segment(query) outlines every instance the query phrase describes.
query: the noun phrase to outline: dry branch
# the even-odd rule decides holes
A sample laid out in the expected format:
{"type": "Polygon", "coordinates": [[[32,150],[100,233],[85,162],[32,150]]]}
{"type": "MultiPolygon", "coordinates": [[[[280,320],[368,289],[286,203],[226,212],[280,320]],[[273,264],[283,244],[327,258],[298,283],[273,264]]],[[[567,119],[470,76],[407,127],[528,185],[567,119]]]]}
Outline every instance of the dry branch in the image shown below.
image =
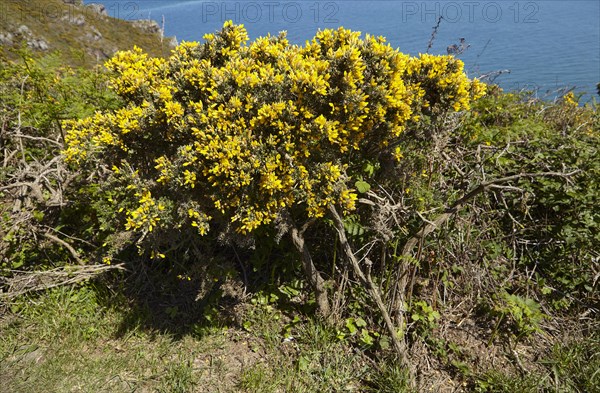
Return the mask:
{"type": "Polygon", "coordinates": [[[368,292],[376,304],[385,322],[388,331],[390,335],[395,349],[399,357],[400,364],[404,367],[408,367],[406,349],[406,345],[398,336],[397,329],[390,317],[386,307],[383,302],[380,288],[374,282],[369,272],[365,273],[361,268],[358,260],[353,252],[346,236],[342,218],[336,210],[334,206],[330,205],[329,209],[334,220],[342,248],[351,264],[355,274],[366,288],[368,292]]]}
{"type": "Polygon", "coordinates": [[[85,261],[82,260],[79,255],[77,251],[69,244],[65,241],[53,235],[48,232],[47,232],[43,234],[46,238],[56,243],[57,243],[67,249],[79,265],[85,265],[85,261]]]}
{"type": "Polygon", "coordinates": [[[411,238],[406,242],[402,252],[403,256],[411,256],[413,248],[428,235],[434,231],[442,225],[464,205],[478,195],[482,193],[490,188],[494,188],[504,183],[525,178],[548,177],[561,177],[566,178],[576,174],[580,171],[574,171],[569,173],[555,172],[525,173],[518,174],[492,180],[482,183],[473,189],[464,196],[455,202],[433,221],[425,222],[419,231],[411,238]]]}
{"type": "Polygon", "coordinates": [[[70,265],[46,271],[36,271],[32,272],[18,271],[14,271],[14,276],[10,278],[4,278],[0,277],[0,284],[7,289],[5,290],[0,289],[0,301],[9,301],[17,297],[28,293],[40,291],[61,286],[74,284],[88,280],[108,271],[115,270],[126,270],[123,264],[112,265],[99,264],[95,265],[77,266],[70,265]]]}
{"type": "Polygon", "coordinates": [[[301,254],[301,259],[304,271],[315,293],[316,300],[319,311],[325,318],[331,318],[331,308],[326,287],[325,286],[325,281],[314,264],[312,257],[307,246],[303,235],[305,230],[309,227],[305,226],[299,231],[294,222],[290,219],[288,219],[288,223],[293,244],[301,254]]]}

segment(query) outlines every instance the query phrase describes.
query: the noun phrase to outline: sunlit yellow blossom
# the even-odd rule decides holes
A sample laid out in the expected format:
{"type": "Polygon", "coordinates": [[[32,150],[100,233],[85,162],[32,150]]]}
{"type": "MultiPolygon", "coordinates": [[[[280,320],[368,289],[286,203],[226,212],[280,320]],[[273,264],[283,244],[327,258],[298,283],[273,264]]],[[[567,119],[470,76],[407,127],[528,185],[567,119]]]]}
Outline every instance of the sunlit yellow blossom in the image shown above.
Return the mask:
{"type": "Polygon", "coordinates": [[[121,109],[99,113],[82,120],[65,122],[65,159],[72,164],[94,164],[100,160],[113,170],[113,177],[131,183],[124,186],[126,196],[115,196],[113,202],[121,207],[126,230],[150,232],[167,222],[191,226],[202,236],[208,232],[212,220],[224,220],[241,233],[249,233],[264,225],[272,224],[285,210],[311,217],[324,217],[328,205],[338,204],[347,212],[356,209],[357,194],[349,186],[355,182],[357,162],[377,161],[382,152],[402,160],[401,137],[417,123],[448,112],[468,110],[472,101],[485,93],[485,85],[477,80],[470,81],[464,73],[464,63],[450,56],[423,55],[411,57],[393,48],[381,37],[365,36],[344,28],[320,30],[305,46],[291,45],[284,34],[260,38],[249,44],[246,29],[227,21],[220,32],[204,35],[204,43],[182,42],[167,59],[152,59],[139,48],[117,54],[105,64],[111,75],[110,85],[125,103],[121,109]]]}
{"type": "Polygon", "coordinates": [[[356,193],[352,192],[351,190],[345,189],[340,194],[340,202],[344,207],[347,211],[351,211],[355,209],[356,207],[356,201],[358,197],[356,193]]]}
{"type": "Polygon", "coordinates": [[[569,92],[562,97],[562,101],[568,106],[575,107],[577,107],[579,104],[573,92],[569,92]]]}

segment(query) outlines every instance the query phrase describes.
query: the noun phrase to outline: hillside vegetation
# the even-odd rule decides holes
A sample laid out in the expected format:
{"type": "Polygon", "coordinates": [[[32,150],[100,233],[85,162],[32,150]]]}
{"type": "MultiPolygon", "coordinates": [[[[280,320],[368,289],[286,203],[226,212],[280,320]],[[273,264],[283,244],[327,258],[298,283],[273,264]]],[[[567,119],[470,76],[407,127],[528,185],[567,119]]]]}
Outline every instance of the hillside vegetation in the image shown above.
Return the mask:
{"type": "Polygon", "coordinates": [[[13,60],[3,59],[0,74],[2,167],[0,173],[0,379],[10,392],[62,391],[261,392],[540,392],[595,392],[600,385],[599,286],[600,212],[597,207],[600,182],[600,112],[596,102],[582,106],[571,92],[552,102],[538,101],[526,92],[511,93],[466,77],[461,61],[451,56],[405,56],[383,39],[342,29],[321,31],[304,46],[292,46],[283,34],[249,41],[244,27],[229,23],[200,43],[182,43],[166,56],[155,56],[138,47],[115,54],[100,70],[66,67],[60,54],[37,57],[21,49],[13,60]]]}
{"type": "Polygon", "coordinates": [[[154,56],[167,56],[173,46],[173,39],[161,37],[160,27],[152,21],[128,21],[115,18],[101,5],[86,6],[79,0],[46,0],[33,2],[28,0],[6,0],[0,6],[0,48],[4,56],[15,59],[15,53],[6,49],[28,47],[33,55],[42,56],[57,52],[64,64],[88,67],[102,63],[117,51],[131,49],[135,44],[154,56]]]}

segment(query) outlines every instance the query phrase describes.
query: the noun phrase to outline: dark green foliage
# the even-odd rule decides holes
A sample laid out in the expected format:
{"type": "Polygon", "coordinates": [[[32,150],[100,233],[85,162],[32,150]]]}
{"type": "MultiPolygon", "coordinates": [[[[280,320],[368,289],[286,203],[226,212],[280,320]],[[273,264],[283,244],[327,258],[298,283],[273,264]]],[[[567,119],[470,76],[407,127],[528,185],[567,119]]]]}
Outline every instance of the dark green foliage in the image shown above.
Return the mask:
{"type": "MultiPolygon", "coordinates": [[[[453,319],[444,312],[444,308],[460,313],[457,309],[465,306],[463,317],[475,320],[471,335],[482,334],[483,345],[503,344],[509,348],[545,340],[545,328],[582,313],[591,316],[587,323],[597,327],[596,310],[600,300],[598,284],[600,237],[600,211],[597,207],[600,176],[600,127],[598,106],[578,106],[566,97],[554,103],[539,102],[526,96],[492,91],[490,95],[476,103],[453,133],[438,157],[423,158],[418,168],[435,168],[429,176],[405,178],[406,184],[422,197],[414,199],[415,208],[424,218],[432,221],[440,216],[439,209],[446,207],[487,181],[493,184],[473,195],[468,204],[461,205],[451,220],[419,245],[418,262],[410,272],[413,278],[408,287],[413,309],[424,310],[422,304],[430,304],[440,312],[439,326],[453,329],[453,319]],[[494,184],[494,179],[511,179],[494,184]]],[[[554,380],[568,391],[587,391],[593,372],[586,374],[579,359],[584,355],[572,351],[552,369],[542,377],[520,378],[491,371],[479,380],[477,370],[487,369],[480,361],[473,360],[473,352],[460,360],[461,368],[454,368],[458,359],[451,355],[438,356],[449,370],[453,369],[482,391],[537,391],[554,388],[554,380]],[[583,385],[568,378],[563,370],[570,362],[578,362],[580,369],[573,374],[586,381],[583,385]]],[[[434,354],[440,354],[438,342],[446,334],[434,326],[424,329],[417,322],[408,328],[414,329],[434,354]]],[[[400,244],[425,223],[415,214],[413,221],[408,221],[409,234],[399,234],[400,244]]],[[[517,369],[520,361],[510,348],[507,353],[517,369]]]]}
{"type": "Polygon", "coordinates": [[[503,95],[487,98],[478,103],[465,128],[471,132],[474,144],[488,145],[489,154],[482,167],[489,179],[521,173],[562,172],[572,174],[568,177],[545,176],[532,179],[523,178],[511,184],[522,191],[496,191],[488,201],[498,212],[499,228],[506,236],[507,244],[513,244],[512,251],[521,269],[533,269],[539,290],[551,296],[555,307],[572,305],[576,302],[598,302],[597,289],[593,287],[600,246],[600,210],[596,207],[600,188],[599,114],[597,108],[572,106],[567,103],[548,104],[536,102],[523,103],[521,97],[509,94],[503,95]]]}

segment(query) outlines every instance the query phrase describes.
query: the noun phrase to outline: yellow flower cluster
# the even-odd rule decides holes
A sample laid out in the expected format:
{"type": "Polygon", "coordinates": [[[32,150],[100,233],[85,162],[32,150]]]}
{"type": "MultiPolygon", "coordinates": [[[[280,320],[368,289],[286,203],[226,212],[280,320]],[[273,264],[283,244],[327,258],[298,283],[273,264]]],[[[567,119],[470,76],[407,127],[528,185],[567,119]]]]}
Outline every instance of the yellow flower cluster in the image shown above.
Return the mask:
{"type": "Polygon", "coordinates": [[[164,205],[161,203],[156,203],[149,190],[144,190],[140,193],[134,195],[140,199],[138,201],[139,207],[134,210],[127,212],[128,217],[124,229],[131,230],[143,229],[152,232],[160,220],[159,213],[165,209],[164,205]]]}
{"type": "Polygon", "coordinates": [[[562,100],[563,103],[570,107],[574,108],[578,106],[579,104],[577,99],[574,93],[572,92],[568,92],[567,94],[563,95],[562,100]]]}
{"type": "Polygon", "coordinates": [[[191,226],[196,227],[200,235],[204,235],[208,232],[209,226],[209,221],[213,218],[209,216],[202,212],[195,211],[192,207],[188,211],[188,215],[191,220],[191,226]]]}
{"type": "Polygon", "coordinates": [[[92,155],[99,150],[109,147],[118,147],[125,152],[127,149],[123,142],[115,132],[114,126],[117,124],[117,115],[110,113],[96,113],[95,115],[78,121],[69,121],[64,123],[65,133],[65,144],[67,148],[62,152],[68,162],[73,162],[78,163],[84,160],[88,157],[88,153],[92,155]]]}
{"type": "MultiPolygon", "coordinates": [[[[409,124],[418,120],[423,108],[443,105],[448,110],[468,109],[470,100],[484,94],[484,85],[467,79],[461,62],[451,57],[424,55],[412,58],[394,49],[380,37],[366,36],[344,29],[319,31],[305,46],[290,45],[284,34],[260,38],[249,44],[245,28],[227,22],[220,33],[206,35],[204,43],[181,43],[168,59],[150,59],[138,49],[119,53],[106,64],[113,73],[112,85],[128,104],[116,112],[99,113],[91,118],[65,124],[67,131],[66,160],[76,163],[97,159],[110,166],[125,161],[147,181],[155,194],[175,200],[174,207],[192,201],[196,207],[172,212],[205,234],[215,216],[226,218],[239,232],[246,233],[273,221],[284,211],[304,211],[308,217],[322,217],[328,204],[339,204],[349,211],[356,208],[357,192],[351,188],[353,163],[365,159],[377,159],[380,152],[393,144],[409,124]]],[[[139,195],[138,208],[127,212],[127,230],[156,227],[155,203],[149,188],[139,195]]],[[[401,157],[400,149],[391,153],[401,157]]]]}
{"type": "Polygon", "coordinates": [[[152,87],[154,81],[164,75],[164,70],[165,60],[158,58],[149,58],[139,47],[134,47],[133,51],[127,51],[117,52],[113,58],[106,62],[105,66],[110,70],[119,74],[120,77],[112,79],[112,86],[119,95],[130,98],[139,97],[146,90],[152,87]]]}
{"type": "Polygon", "coordinates": [[[417,97],[422,98],[422,106],[426,108],[435,108],[442,105],[441,109],[446,110],[449,106],[455,111],[466,110],[470,109],[470,102],[483,96],[486,91],[486,85],[476,79],[470,81],[464,74],[464,63],[450,55],[442,56],[427,54],[422,54],[417,58],[410,59],[408,69],[409,80],[418,87],[417,97]]]}

